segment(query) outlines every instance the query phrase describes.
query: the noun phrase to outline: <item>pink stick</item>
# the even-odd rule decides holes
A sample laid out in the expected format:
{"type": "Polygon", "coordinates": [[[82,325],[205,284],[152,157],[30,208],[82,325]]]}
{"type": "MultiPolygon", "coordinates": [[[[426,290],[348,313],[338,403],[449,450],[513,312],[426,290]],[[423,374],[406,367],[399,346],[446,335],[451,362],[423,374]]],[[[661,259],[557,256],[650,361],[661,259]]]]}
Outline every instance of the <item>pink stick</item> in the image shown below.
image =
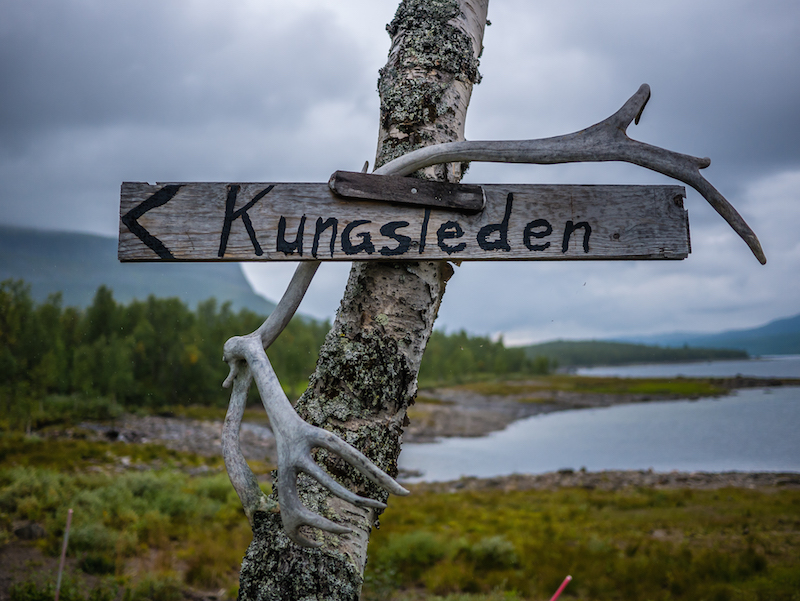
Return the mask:
{"type": "Polygon", "coordinates": [[[67,547],[72,516],[73,514],[73,509],[69,509],[67,519],[64,538],[58,573],[55,597],[55,601],[59,601],[61,581],[62,579],[62,573],[64,566],[67,547]]]}
{"type": "Polygon", "coordinates": [[[572,579],[572,575],[568,575],[564,580],[558,589],[549,601],[555,601],[561,594],[568,584],[572,579]]]}

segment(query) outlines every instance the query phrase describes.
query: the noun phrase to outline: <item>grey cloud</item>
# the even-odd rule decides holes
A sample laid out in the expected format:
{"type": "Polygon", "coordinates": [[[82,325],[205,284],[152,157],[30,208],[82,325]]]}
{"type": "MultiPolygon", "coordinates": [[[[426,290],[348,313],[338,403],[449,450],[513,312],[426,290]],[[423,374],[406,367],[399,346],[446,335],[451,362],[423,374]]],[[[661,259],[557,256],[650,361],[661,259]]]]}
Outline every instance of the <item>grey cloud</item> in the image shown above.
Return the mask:
{"type": "Polygon", "coordinates": [[[184,3],[155,1],[86,3],[69,0],[30,0],[13,4],[0,38],[4,85],[0,94],[0,125],[6,135],[25,135],[57,127],[122,123],[174,127],[189,123],[242,120],[280,126],[298,119],[317,100],[320,89],[330,98],[349,94],[355,69],[336,69],[337,65],[357,65],[361,62],[354,46],[321,15],[308,14],[302,20],[262,22],[263,30],[232,21],[234,15],[222,14],[210,21],[182,10],[184,3]]]}
{"type": "MultiPolygon", "coordinates": [[[[800,129],[800,64],[800,4],[787,1],[764,3],[712,0],[705,2],[604,2],[532,3],[517,1],[491,5],[493,26],[487,34],[484,70],[495,86],[486,105],[503,114],[515,114],[519,129],[546,131],[550,135],[583,127],[607,115],[598,109],[603,105],[612,110],[643,82],[651,84],[654,95],[635,134],[657,144],[712,158],[730,177],[748,177],[765,169],[781,170],[800,161],[800,147],[794,138],[800,129]],[[513,71],[514,75],[498,85],[498,78],[513,71]],[[518,72],[517,58],[523,67],[518,72]]],[[[478,106],[483,89],[475,93],[478,106]]],[[[477,119],[474,110],[470,116],[472,125],[477,119]]]]}
{"type": "MultiPolygon", "coordinates": [[[[568,133],[595,123],[617,110],[642,82],[650,83],[654,94],[640,124],[629,129],[632,137],[681,152],[713,158],[706,175],[744,215],[762,239],[770,262],[762,269],[721,219],[692,191],[688,198],[694,253],[681,263],[464,264],[450,283],[440,315],[439,325],[518,340],[749,326],[796,312],[800,258],[794,230],[800,130],[800,7],[795,0],[722,0],[651,2],[628,0],[549,2],[492,0],[481,68],[485,80],[474,91],[467,124],[468,138],[527,138],[568,133]]],[[[377,124],[376,71],[385,59],[388,41],[383,28],[397,2],[388,0],[378,9],[374,0],[229,3],[207,0],[125,0],[98,2],[71,0],[10,0],[4,4],[0,31],[0,222],[113,234],[117,228],[119,183],[124,180],[324,181],[334,169],[356,169],[374,155],[377,124]]],[[[598,164],[565,166],[473,165],[467,178],[473,182],[568,183],[666,183],[666,179],[631,165],[598,164]]],[[[335,265],[318,279],[306,306],[316,316],[333,315],[344,284],[345,269],[335,265]]],[[[254,269],[250,277],[273,299],[280,297],[286,267],[254,269]]]]}

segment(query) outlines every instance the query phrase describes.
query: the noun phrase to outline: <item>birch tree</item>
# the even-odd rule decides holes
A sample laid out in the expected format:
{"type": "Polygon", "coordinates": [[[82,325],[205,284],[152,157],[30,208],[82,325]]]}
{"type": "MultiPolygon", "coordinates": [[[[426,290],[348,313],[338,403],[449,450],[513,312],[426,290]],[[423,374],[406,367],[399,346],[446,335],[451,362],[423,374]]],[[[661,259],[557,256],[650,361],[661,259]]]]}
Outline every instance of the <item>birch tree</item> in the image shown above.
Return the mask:
{"type": "MultiPolygon", "coordinates": [[[[407,407],[414,402],[421,359],[453,268],[448,262],[354,263],[335,322],[320,352],[317,367],[295,409],[309,424],[330,430],[358,449],[385,472],[395,477],[407,407]]],[[[387,29],[391,38],[391,50],[378,82],[381,105],[376,167],[423,146],[463,140],[466,114],[473,86],[479,81],[478,67],[489,0],[403,0],[387,29]]],[[[304,527],[303,535],[322,544],[317,548],[299,547],[284,534],[275,489],[269,502],[251,516],[254,538],[241,565],[240,600],[354,600],[360,597],[369,537],[381,510],[353,505],[333,495],[316,480],[301,474],[297,485],[300,499],[309,509],[353,530],[352,534],[338,535],[304,527]]],[[[318,448],[314,459],[334,478],[361,496],[386,501],[388,494],[333,453],[318,448]]],[[[466,166],[457,163],[426,167],[414,176],[440,181],[459,182],[466,166]]]]}

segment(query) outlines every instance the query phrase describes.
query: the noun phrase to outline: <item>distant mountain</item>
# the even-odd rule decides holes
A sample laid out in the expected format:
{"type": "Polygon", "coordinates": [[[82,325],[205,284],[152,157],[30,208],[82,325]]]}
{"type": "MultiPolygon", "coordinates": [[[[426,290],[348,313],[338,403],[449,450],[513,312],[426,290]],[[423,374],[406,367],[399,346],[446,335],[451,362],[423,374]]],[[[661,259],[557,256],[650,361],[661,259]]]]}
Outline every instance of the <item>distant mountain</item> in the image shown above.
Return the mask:
{"type": "Polygon", "coordinates": [[[792,317],[775,320],[757,328],[732,330],[714,334],[680,333],[622,338],[617,341],[658,345],[668,347],[695,347],[741,349],[746,351],[751,355],[767,355],[800,354],[800,314],[792,317]]]}
{"type": "Polygon", "coordinates": [[[179,297],[193,308],[201,301],[214,297],[220,302],[231,301],[233,309],[247,308],[261,315],[268,315],[276,305],[256,294],[244,276],[239,265],[234,263],[118,263],[116,238],[86,234],[39,230],[0,226],[0,281],[8,279],[22,279],[31,285],[33,298],[40,301],[55,292],[62,292],[65,306],[85,307],[91,303],[98,287],[103,284],[112,289],[115,300],[126,303],[134,299],[145,300],[150,294],[160,297],[179,297]]]}

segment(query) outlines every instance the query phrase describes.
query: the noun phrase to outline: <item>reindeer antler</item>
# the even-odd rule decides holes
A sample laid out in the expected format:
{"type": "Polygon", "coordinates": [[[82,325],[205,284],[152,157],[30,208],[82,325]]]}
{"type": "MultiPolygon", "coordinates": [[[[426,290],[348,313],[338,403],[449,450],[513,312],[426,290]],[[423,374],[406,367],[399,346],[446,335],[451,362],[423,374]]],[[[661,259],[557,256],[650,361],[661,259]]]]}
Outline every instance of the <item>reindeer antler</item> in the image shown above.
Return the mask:
{"type": "MultiPolygon", "coordinates": [[[[319,265],[316,260],[300,264],[277,307],[259,329],[247,336],[230,338],[225,344],[223,359],[230,364],[230,373],[223,386],[234,387],[222,434],[223,455],[230,478],[252,526],[255,512],[277,510],[262,492],[240,449],[239,431],[249,388],[254,378],[273,429],[278,447],[278,492],[281,517],[287,535],[300,546],[320,546],[299,533],[300,526],[312,526],[341,535],[351,530],[308,510],[298,498],[296,480],[299,471],[312,476],[338,496],[357,505],[384,509],[383,503],[351,493],[313,461],[310,452],[313,447],[321,447],[338,454],[371,480],[394,494],[404,495],[409,493],[361,453],[332,433],[308,424],[297,415],[283,391],[265,352],[290,321],[301,301],[319,265]]],[[[515,141],[462,141],[421,148],[389,162],[373,172],[379,175],[406,175],[429,165],[461,161],[506,162],[545,164],[620,161],[632,163],[679,180],[696,189],[746,242],[762,265],[767,262],[756,235],[729,202],[699,173],[710,164],[710,160],[677,153],[630,139],[626,132],[631,122],[638,122],[650,96],[650,88],[645,83],[616,113],[598,124],[571,134],[542,139],[515,141]]]]}
{"type": "Polygon", "coordinates": [[[375,170],[375,174],[406,175],[424,167],[440,163],[466,161],[553,164],[579,162],[604,162],[617,161],[628,162],[663,174],[683,182],[697,190],[726,221],[746,243],[760,263],[765,264],[766,258],[756,235],[732,205],[699,172],[710,165],[710,159],[681,154],[628,138],[627,129],[631,122],[638,123],[651,94],[649,85],[643,84],[635,94],[612,116],[586,129],[570,134],[548,138],[516,141],[463,141],[423,147],[398,158],[375,170]]]}

